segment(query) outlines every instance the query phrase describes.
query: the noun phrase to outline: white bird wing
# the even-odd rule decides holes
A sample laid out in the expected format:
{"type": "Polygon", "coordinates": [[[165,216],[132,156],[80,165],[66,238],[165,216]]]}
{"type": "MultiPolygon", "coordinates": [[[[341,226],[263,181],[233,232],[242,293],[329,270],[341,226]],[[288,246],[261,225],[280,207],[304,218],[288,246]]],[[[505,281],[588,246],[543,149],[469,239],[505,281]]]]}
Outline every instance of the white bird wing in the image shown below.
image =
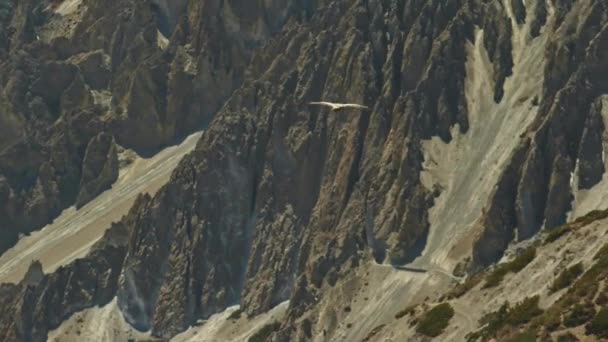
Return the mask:
{"type": "Polygon", "coordinates": [[[309,105],[316,105],[325,106],[329,107],[334,110],[338,109],[347,108],[368,109],[370,108],[368,107],[363,105],[350,103],[334,103],[325,101],[322,101],[318,102],[309,102],[309,105]]]}
{"type": "Polygon", "coordinates": [[[342,105],[342,107],[349,108],[354,108],[365,109],[369,109],[369,107],[362,105],[358,104],[354,104],[348,103],[350,104],[346,104],[342,105]]]}
{"type": "Polygon", "coordinates": [[[326,106],[332,108],[332,109],[337,107],[337,105],[333,103],[329,102],[322,101],[320,102],[309,102],[309,105],[315,105],[326,106]]]}

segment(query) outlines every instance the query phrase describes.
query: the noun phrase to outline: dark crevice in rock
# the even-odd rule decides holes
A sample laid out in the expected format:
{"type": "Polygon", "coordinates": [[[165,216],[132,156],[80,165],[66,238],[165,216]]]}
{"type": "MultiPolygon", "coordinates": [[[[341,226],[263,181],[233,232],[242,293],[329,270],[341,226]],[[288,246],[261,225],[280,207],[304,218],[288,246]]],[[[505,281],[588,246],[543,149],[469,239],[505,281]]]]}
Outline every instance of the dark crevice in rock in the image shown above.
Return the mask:
{"type": "Polygon", "coordinates": [[[472,271],[475,272],[499,260],[515,235],[514,229],[518,223],[517,220],[516,195],[518,195],[517,187],[520,177],[520,169],[525,156],[525,148],[519,148],[513,155],[509,164],[499,180],[497,186],[491,195],[488,207],[484,208],[482,216],[478,224],[482,229],[482,234],[475,242],[473,248],[473,256],[471,265],[472,271]]]}
{"type": "Polygon", "coordinates": [[[547,21],[548,14],[545,0],[536,0],[534,6],[534,15],[531,22],[530,31],[530,35],[534,38],[538,37],[542,28],[546,25],[547,21]]]}
{"type": "Polygon", "coordinates": [[[168,14],[161,9],[157,3],[151,2],[151,8],[155,15],[155,17],[159,31],[166,37],[170,37],[172,29],[169,22],[169,18],[168,14]]]}
{"type": "Polygon", "coordinates": [[[80,190],[76,202],[76,207],[79,208],[108,188],[118,179],[118,157],[113,137],[101,132],[99,135],[92,139],[87,146],[86,152],[83,159],[82,177],[80,183],[80,190]]]}
{"type": "Polygon", "coordinates": [[[353,190],[360,178],[360,172],[364,147],[365,145],[365,139],[367,134],[367,130],[369,126],[370,117],[367,111],[359,114],[360,116],[358,126],[358,130],[356,141],[355,154],[348,177],[348,182],[346,188],[345,197],[341,207],[343,211],[350,199],[353,190]]]}
{"type": "Polygon", "coordinates": [[[490,60],[493,64],[494,68],[494,101],[499,104],[504,95],[504,85],[506,78],[512,74],[513,63],[512,50],[512,40],[513,28],[509,18],[500,7],[492,3],[487,3],[481,14],[482,25],[480,25],[484,31],[484,43],[490,60]]]}
{"type": "Polygon", "coordinates": [[[526,19],[526,7],[524,4],[524,0],[510,0],[512,12],[514,13],[516,20],[519,25],[524,24],[526,19]]]}
{"type": "Polygon", "coordinates": [[[603,119],[601,114],[602,110],[601,100],[598,98],[595,102],[587,119],[579,147],[578,156],[578,185],[579,189],[589,189],[601,181],[605,171],[604,162],[603,139],[602,137],[605,131],[603,119]]]}
{"type": "Polygon", "coordinates": [[[407,265],[415,260],[421,256],[422,256],[424,250],[427,244],[428,240],[429,232],[427,231],[420,235],[417,239],[415,239],[412,245],[408,247],[402,258],[396,259],[391,260],[391,264],[395,266],[407,265]]]}

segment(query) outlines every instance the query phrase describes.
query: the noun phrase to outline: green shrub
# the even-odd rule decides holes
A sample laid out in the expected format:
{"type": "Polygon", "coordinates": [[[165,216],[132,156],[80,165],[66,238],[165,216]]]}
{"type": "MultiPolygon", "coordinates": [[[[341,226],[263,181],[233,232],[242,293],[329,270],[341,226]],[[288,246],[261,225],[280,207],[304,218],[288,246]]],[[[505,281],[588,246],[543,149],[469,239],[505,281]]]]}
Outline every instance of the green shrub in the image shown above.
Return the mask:
{"type": "Polygon", "coordinates": [[[550,292],[555,292],[569,286],[584,272],[584,268],[581,262],[580,262],[562,271],[560,274],[554,281],[550,288],[550,292]]]}
{"type": "Polygon", "coordinates": [[[533,261],[536,255],[536,247],[529,247],[522,253],[516,257],[513,261],[508,264],[510,264],[509,269],[510,272],[517,273],[527,266],[531,261],[533,261]]]}
{"type": "Polygon", "coordinates": [[[495,270],[487,276],[486,281],[483,288],[489,288],[494,287],[500,284],[506,274],[510,272],[517,273],[527,266],[536,256],[536,247],[530,247],[511,261],[497,266],[495,270]]]}
{"type": "Polygon", "coordinates": [[[602,258],[608,257],[608,244],[605,244],[596,254],[594,257],[594,260],[598,260],[602,258]]]}
{"type": "Polygon", "coordinates": [[[548,331],[555,331],[559,329],[562,323],[561,314],[560,310],[553,308],[546,310],[543,316],[539,318],[538,325],[544,326],[548,331]]]}
{"type": "Polygon", "coordinates": [[[450,321],[454,314],[454,310],[449,303],[443,303],[436,306],[426,313],[423,316],[418,323],[416,331],[422,334],[427,336],[434,337],[439,336],[449,324],[449,320],[450,321]]]}
{"type": "Polygon", "coordinates": [[[576,336],[569,332],[565,332],[567,333],[562,334],[557,337],[557,342],[578,342],[579,340],[576,336]]]}
{"type": "Polygon", "coordinates": [[[547,244],[553,242],[557,240],[572,230],[571,226],[569,224],[565,224],[549,231],[546,236],[543,244],[547,244]]]}
{"type": "Polygon", "coordinates": [[[259,330],[250,337],[249,336],[248,342],[267,342],[272,334],[280,328],[280,323],[278,322],[274,322],[265,325],[259,330]]]}
{"type": "Polygon", "coordinates": [[[608,209],[606,210],[595,210],[590,212],[583,216],[578,218],[572,222],[560,226],[548,232],[545,238],[544,243],[545,244],[555,241],[560,238],[564,235],[578,228],[583,227],[595,221],[603,219],[608,217],[608,209]]]}
{"type": "Polygon", "coordinates": [[[508,340],[511,342],[536,342],[536,332],[534,331],[529,330],[518,334],[510,339],[508,340]]]}
{"type": "Polygon", "coordinates": [[[368,342],[384,328],[385,324],[383,324],[378,326],[377,326],[372,330],[370,332],[362,341],[363,342],[368,342]]]}
{"type": "Polygon", "coordinates": [[[236,310],[229,315],[228,320],[236,320],[240,319],[241,316],[243,312],[240,308],[236,310]]]}
{"type": "Polygon", "coordinates": [[[593,305],[589,306],[585,306],[581,304],[576,304],[569,313],[565,316],[564,321],[564,326],[569,327],[569,328],[578,326],[583,324],[587,322],[594,317],[596,313],[595,309],[593,305]]]}
{"type": "Polygon", "coordinates": [[[601,279],[605,275],[608,268],[608,258],[602,258],[580,277],[568,291],[572,301],[577,303],[581,299],[585,298],[589,300],[593,299],[598,289],[598,279],[601,279]]]}
{"type": "Polygon", "coordinates": [[[600,310],[597,314],[592,320],[586,327],[586,332],[588,335],[591,334],[601,337],[608,337],[608,308],[605,307],[600,309],[600,310]]]}
{"type": "Polygon", "coordinates": [[[580,227],[585,226],[595,221],[603,219],[608,217],[608,209],[604,210],[594,210],[581,217],[577,218],[573,223],[580,227]]]}
{"type": "Polygon", "coordinates": [[[416,309],[416,305],[412,305],[400,311],[395,315],[395,319],[399,319],[407,315],[411,315],[411,314],[415,313],[416,309]]]}
{"type": "Polygon", "coordinates": [[[496,334],[506,323],[506,321],[510,307],[508,302],[505,302],[497,311],[489,313],[489,314],[480,320],[480,324],[483,325],[487,324],[485,328],[482,333],[483,336],[492,336],[496,334]]]}
{"type": "MultiPolygon", "coordinates": [[[[486,326],[479,331],[468,335],[466,341],[475,341],[480,338],[484,341],[496,336],[502,329],[508,326],[516,327],[528,323],[544,312],[538,307],[539,295],[534,297],[526,298],[511,308],[507,301],[497,311],[490,313],[483,318],[479,323],[486,326]]],[[[533,330],[530,330],[525,333],[516,336],[519,340],[516,339],[512,341],[526,341],[526,333],[533,333],[533,330]]],[[[542,323],[543,316],[541,317],[534,321],[542,323]]],[[[534,331],[534,336],[537,334],[534,331]]]]}
{"type": "Polygon", "coordinates": [[[527,323],[531,321],[535,317],[543,313],[543,311],[538,307],[539,297],[537,294],[537,296],[526,298],[517,304],[510,310],[506,319],[507,323],[514,326],[527,323]]]}
{"type": "Polygon", "coordinates": [[[461,284],[456,285],[448,294],[447,298],[450,299],[455,298],[459,298],[465,294],[470,290],[479,284],[483,278],[483,275],[480,273],[473,276],[467,278],[465,282],[461,284]]]}
{"type": "Polygon", "coordinates": [[[482,336],[481,332],[477,331],[476,332],[472,332],[466,335],[465,337],[465,341],[468,342],[475,342],[479,340],[482,336]]]}
{"type": "Polygon", "coordinates": [[[503,265],[499,265],[495,270],[486,277],[486,279],[485,283],[483,287],[484,289],[498,286],[502,281],[504,277],[508,272],[506,267],[500,267],[503,265]]]}
{"type": "Polygon", "coordinates": [[[604,306],[608,305],[608,296],[606,292],[606,289],[605,289],[600,293],[599,293],[597,297],[594,302],[595,302],[595,304],[600,306],[604,306]]]}
{"type": "Polygon", "coordinates": [[[539,100],[538,96],[535,96],[532,100],[531,104],[534,106],[538,106],[539,104],[539,100]]]}

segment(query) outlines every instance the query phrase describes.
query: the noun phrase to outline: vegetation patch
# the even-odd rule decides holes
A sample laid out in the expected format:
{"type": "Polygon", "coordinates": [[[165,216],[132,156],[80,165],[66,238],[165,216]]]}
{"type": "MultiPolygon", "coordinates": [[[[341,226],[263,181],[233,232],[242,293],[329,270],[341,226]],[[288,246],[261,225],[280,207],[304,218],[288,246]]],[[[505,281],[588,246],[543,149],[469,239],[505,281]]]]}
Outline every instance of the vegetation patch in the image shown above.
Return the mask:
{"type": "Polygon", "coordinates": [[[400,311],[395,315],[395,319],[399,319],[405,316],[411,315],[415,313],[417,305],[412,305],[400,311]]]}
{"type": "Polygon", "coordinates": [[[554,281],[550,288],[550,292],[555,292],[569,286],[584,272],[584,268],[581,262],[580,262],[562,271],[560,274],[554,281]]]}
{"type": "Polygon", "coordinates": [[[377,326],[373,329],[370,332],[362,341],[363,342],[367,342],[369,341],[382,330],[385,326],[385,324],[383,324],[378,326],[377,326]]]}
{"type": "Polygon", "coordinates": [[[606,277],[608,268],[608,256],[603,256],[598,258],[599,260],[586,272],[580,277],[568,291],[568,297],[564,298],[565,301],[576,302],[580,301],[580,299],[588,299],[589,301],[593,300],[598,289],[599,280],[606,277]]]}
{"type": "MultiPolygon", "coordinates": [[[[507,327],[517,327],[520,325],[525,324],[531,321],[536,317],[542,314],[543,312],[538,306],[539,296],[526,298],[511,308],[508,302],[505,302],[498,310],[487,315],[479,323],[486,326],[484,328],[467,336],[467,341],[476,341],[481,338],[484,341],[498,335],[501,330],[507,327]]],[[[536,336],[535,331],[533,336],[536,336]]],[[[528,330],[531,332],[535,330],[528,330]]]]}
{"type": "MultiPolygon", "coordinates": [[[[573,284],[564,295],[545,312],[540,319],[535,319],[532,325],[545,328],[549,331],[558,331],[562,323],[561,317],[563,316],[563,325],[566,327],[572,327],[579,326],[599,316],[596,325],[592,329],[592,323],[587,323],[586,328],[590,334],[597,330],[599,335],[601,318],[600,313],[595,314],[595,307],[592,302],[596,296],[600,282],[608,277],[608,248],[604,247],[595,256],[596,263],[575,280],[573,284]]],[[[567,341],[568,336],[564,335],[564,341],[567,341]]],[[[600,301],[601,294],[595,299],[600,301]]]]}
{"type": "Polygon", "coordinates": [[[505,302],[496,312],[492,312],[482,319],[480,323],[483,325],[487,323],[486,328],[481,331],[480,337],[487,337],[494,336],[506,323],[506,318],[508,317],[509,307],[509,303],[505,302]]]}
{"type": "Polygon", "coordinates": [[[561,326],[562,322],[562,316],[561,311],[550,308],[537,320],[538,325],[545,327],[549,331],[554,331],[558,330],[561,326]]]}
{"type": "Polygon", "coordinates": [[[537,340],[536,335],[537,335],[536,331],[532,330],[528,330],[526,331],[518,334],[507,341],[512,342],[536,342],[537,340]]]}
{"type": "Polygon", "coordinates": [[[484,276],[481,272],[475,275],[467,278],[465,282],[457,285],[449,292],[447,297],[448,299],[459,298],[465,294],[480,283],[483,279],[484,276]]]}
{"type": "Polygon", "coordinates": [[[499,285],[502,281],[505,275],[509,273],[517,273],[527,266],[536,256],[536,247],[530,247],[519,255],[513,260],[509,262],[498,265],[495,270],[486,277],[486,281],[483,288],[491,288],[499,285]]]}
{"type": "Polygon", "coordinates": [[[572,227],[568,224],[564,224],[548,232],[544,240],[544,244],[547,244],[553,242],[557,240],[568,233],[572,230],[572,227]]]}
{"type": "Polygon", "coordinates": [[[240,319],[243,312],[240,308],[236,310],[229,315],[228,320],[236,320],[240,319]]]}
{"type": "Polygon", "coordinates": [[[594,301],[596,305],[603,306],[607,306],[608,304],[608,298],[606,286],[603,291],[600,293],[598,295],[595,301],[594,301]]]}
{"type": "Polygon", "coordinates": [[[443,303],[436,306],[426,313],[423,316],[418,323],[416,330],[417,332],[427,336],[434,337],[439,336],[449,324],[449,322],[454,315],[454,311],[452,307],[449,303],[443,303]]]}
{"type": "Polygon", "coordinates": [[[608,209],[603,210],[594,210],[581,217],[578,218],[572,222],[565,224],[554,229],[548,232],[544,240],[545,244],[555,241],[572,231],[583,227],[595,221],[607,218],[608,216],[608,209]]]}
{"type": "Polygon", "coordinates": [[[589,305],[575,304],[572,309],[564,318],[564,326],[569,327],[569,328],[578,326],[583,324],[587,322],[595,316],[596,312],[595,308],[593,304],[589,305]]]}
{"type": "Polygon", "coordinates": [[[567,333],[562,334],[557,337],[557,342],[578,342],[579,340],[576,336],[569,332],[565,332],[567,333]]]}
{"type": "Polygon", "coordinates": [[[608,244],[605,244],[596,254],[594,257],[594,260],[600,260],[600,259],[608,257],[608,244]]]}
{"type": "Polygon", "coordinates": [[[515,305],[508,313],[506,320],[507,323],[513,326],[530,322],[533,318],[543,313],[543,310],[538,307],[539,299],[539,295],[527,298],[515,305]]]}
{"type": "Polygon", "coordinates": [[[603,338],[608,337],[608,308],[603,307],[586,327],[586,333],[595,335],[603,338]]]}
{"type": "MultiPolygon", "coordinates": [[[[550,291],[555,291],[565,288],[569,288],[553,305],[544,312],[538,306],[538,297],[528,298],[511,308],[507,302],[498,310],[487,315],[479,322],[483,329],[467,335],[467,341],[485,341],[495,338],[512,336],[515,331],[531,331],[540,332],[540,336],[548,336],[547,334],[566,328],[576,327],[584,325],[587,335],[594,335],[595,339],[608,338],[608,308],[603,308],[596,313],[594,302],[601,307],[608,303],[608,295],[602,296],[603,291],[596,297],[600,284],[608,278],[608,243],[594,255],[595,263],[586,270],[581,263],[572,266],[561,272],[550,286],[550,291]]],[[[594,221],[608,217],[608,211],[595,211],[569,224],[571,230],[575,230],[594,221]]],[[[565,332],[556,339],[561,342],[573,342],[578,340],[573,334],[565,332]]],[[[519,334],[513,338],[527,338],[519,334]]]]}
{"type": "Polygon", "coordinates": [[[272,334],[277,331],[279,330],[281,324],[278,322],[274,322],[265,325],[248,339],[248,342],[267,342],[272,334]]]}
{"type": "Polygon", "coordinates": [[[577,228],[585,226],[595,221],[607,218],[608,216],[608,209],[603,209],[605,210],[594,210],[581,217],[577,218],[572,224],[576,226],[577,228]]]}

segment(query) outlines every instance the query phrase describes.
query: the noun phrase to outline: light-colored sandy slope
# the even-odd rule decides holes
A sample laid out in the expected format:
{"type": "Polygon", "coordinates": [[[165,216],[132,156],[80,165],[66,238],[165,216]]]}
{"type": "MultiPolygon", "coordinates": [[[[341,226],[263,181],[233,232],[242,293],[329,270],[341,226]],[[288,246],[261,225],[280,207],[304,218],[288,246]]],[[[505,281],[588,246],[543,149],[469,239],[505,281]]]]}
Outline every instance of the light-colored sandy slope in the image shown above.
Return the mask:
{"type": "Polygon", "coordinates": [[[565,237],[538,249],[537,257],[525,268],[517,274],[508,274],[498,287],[486,290],[480,290],[481,284],[476,288],[455,302],[465,306],[474,303],[475,309],[471,311],[477,320],[487,313],[497,310],[504,301],[515,303],[532,296],[539,295],[541,308],[547,308],[560,298],[566,290],[558,291],[549,295],[549,288],[558,274],[566,268],[582,261],[585,269],[589,269],[593,263],[593,257],[608,241],[608,220],[602,220],[591,224],[565,237]]]}
{"type": "MultiPolygon", "coordinates": [[[[375,327],[386,325],[372,340],[377,341],[415,341],[421,339],[404,319],[396,321],[395,314],[414,303],[422,303],[429,296],[429,302],[440,297],[445,290],[461,279],[455,279],[448,274],[457,260],[454,256],[454,247],[472,236],[474,224],[479,218],[493,188],[519,142],[520,136],[537,115],[537,108],[531,104],[536,95],[540,99],[543,79],[544,49],[548,41],[548,34],[544,32],[534,40],[530,39],[528,26],[517,26],[512,14],[508,12],[516,31],[513,38],[514,70],[505,83],[505,95],[500,104],[493,101],[493,70],[483,43],[484,31],[476,30],[475,42],[467,44],[467,75],[465,85],[470,127],[467,133],[461,135],[457,126],[453,130],[453,140],[447,145],[438,138],[423,142],[425,164],[420,180],[431,190],[435,183],[442,187],[443,191],[430,212],[430,235],[423,254],[410,265],[428,272],[412,272],[370,263],[359,272],[342,281],[323,296],[320,315],[313,341],[362,341],[375,327]],[[343,303],[350,303],[350,312],[344,313],[343,303]],[[333,333],[324,336],[323,329],[333,333]]],[[[471,313],[478,309],[465,300],[453,303],[456,318],[439,341],[463,341],[465,335],[477,325],[478,315],[471,313]]],[[[463,252],[470,252],[470,244],[463,247],[463,252]]],[[[553,18],[553,10],[548,13],[553,18]]]]}
{"type": "Polygon", "coordinates": [[[36,29],[36,33],[39,39],[48,42],[57,37],[71,37],[77,24],[80,22],[86,11],[86,4],[81,0],[64,0],[55,8],[51,10],[54,15],[50,16],[47,21],[43,26],[36,29]]]}
{"type": "MultiPolygon", "coordinates": [[[[434,341],[465,341],[464,337],[470,332],[479,328],[479,319],[489,313],[497,310],[506,300],[513,304],[519,302],[527,297],[539,295],[541,308],[547,308],[560,298],[565,293],[566,289],[550,294],[549,289],[554,279],[562,270],[579,262],[583,263],[586,270],[593,264],[593,257],[604,244],[608,242],[608,220],[603,220],[591,224],[554,242],[538,248],[536,258],[520,272],[515,274],[507,274],[499,286],[489,289],[482,290],[483,281],[462,297],[449,302],[455,310],[455,315],[449,326],[442,335],[437,337],[434,341]]],[[[410,327],[411,316],[397,320],[393,319],[370,341],[414,341],[421,340],[420,336],[416,336],[415,326],[410,327]]],[[[585,337],[580,329],[574,331],[582,341],[591,341],[590,337],[585,337]]]]}
{"type": "Polygon", "coordinates": [[[81,0],[65,0],[56,8],[55,12],[63,16],[68,15],[75,12],[82,4],[84,2],[81,0]]]}
{"type": "MultiPolygon", "coordinates": [[[[537,114],[538,107],[532,105],[533,99],[538,96],[540,100],[543,79],[544,59],[544,48],[548,41],[548,35],[545,31],[541,36],[531,40],[528,25],[519,26],[511,19],[514,26],[513,49],[514,66],[512,75],[507,79],[504,86],[505,96],[498,105],[493,99],[492,67],[483,43],[484,32],[477,29],[475,43],[467,45],[467,53],[465,89],[470,127],[468,132],[460,134],[456,126],[453,130],[453,140],[447,145],[437,137],[423,143],[425,163],[421,179],[429,189],[435,184],[440,184],[443,191],[428,214],[431,226],[428,242],[422,256],[413,263],[423,267],[434,264],[450,270],[460,256],[470,251],[471,229],[482,214],[482,210],[487,203],[490,194],[515,149],[520,144],[521,136],[537,114]],[[462,244],[462,251],[453,249],[458,244],[462,244]]],[[[513,18],[509,10],[508,15],[513,18]]]]}
{"type": "Polygon", "coordinates": [[[263,314],[257,316],[251,319],[246,318],[244,313],[239,319],[233,320],[228,318],[234,311],[238,310],[239,306],[234,306],[227,309],[223,312],[212,316],[199,327],[193,327],[171,339],[172,342],[215,342],[219,341],[226,342],[235,342],[246,341],[254,334],[265,325],[282,319],[290,302],[286,301],[276,306],[271,310],[263,314]]]}
{"type": "MultiPolygon", "coordinates": [[[[590,211],[597,209],[602,210],[608,208],[608,174],[605,172],[601,181],[589,190],[578,190],[577,184],[578,174],[575,170],[573,177],[574,199],[572,205],[573,209],[570,214],[569,220],[573,220],[578,217],[583,216],[590,211]]],[[[608,127],[608,95],[604,95],[602,98],[602,116],[605,127],[608,127]]],[[[608,147],[608,130],[605,129],[602,139],[603,157],[608,147]]],[[[608,162],[605,157],[603,159],[605,168],[608,170],[608,162]]]]}
{"type": "MultiPolygon", "coordinates": [[[[313,341],[319,342],[340,341],[361,341],[376,327],[384,324],[388,326],[395,321],[395,314],[407,307],[412,303],[423,303],[426,297],[437,297],[453,284],[453,279],[441,272],[414,272],[396,269],[387,265],[379,265],[371,261],[358,268],[356,272],[349,275],[327,291],[320,299],[318,319],[313,332],[313,341]]],[[[466,317],[461,318],[466,321],[466,317]]]]}
{"type": "Polygon", "coordinates": [[[21,280],[31,261],[38,260],[42,263],[44,271],[48,273],[86,254],[91,246],[100,238],[111,223],[119,220],[130,208],[137,195],[145,192],[153,194],[168,181],[171,173],[184,155],[192,150],[201,135],[200,132],[191,135],[179,145],[166,148],[151,158],[144,158],[138,157],[132,152],[126,152],[135,155],[134,162],[120,170],[119,178],[110,190],[103,193],[91,202],[78,210],[73,207],[68,208],[52,223],[28,236],[24,237],[12,248],[0,256],[0,282],[17,282],[21,280]]]}
{"type": "Polygon", "coordinates": [[[66,321],[58,328],[48,333],[47,342],[125,342],[131,340],[135,341],[142,340],[152,340],[149,334],[138,332],[127,324],[119,310],[115,298],[112,302],[103,307],[95,307],[75,314],[66,321]]]}
{"type": "MultiPolygon", "coordinates": [[[[149,341],[154,340],[149,333],[138,332],[125,321],[114,299],[112,302],[103,307],[98,307],[87,309],[73,315],[58,328],[50,332],[47,341],[52,342],[78,342],[82,341],[101,342],[125,342],[131,339],[135,341],[149,341]]],[[[243,313],[239,319],[228,319],[233,312],[239,309],[238,305],[231,307],[222,312],[212,316],[206,321],[185,331],[171,339],[172,342],[235,342],[246,341],[252,335],[265,325],[282,319],[288,306],[288,302],[283,302],[268,312],[248,320],[243,313]]]]}
{"type": "MultiPolygon", "coordinates": [[[[331,290],[330,294],[324,296],[318,328],[313,337],[313,341],[361,341],[375,327],[381,324],[391,325],[395,320],[394,315],[408,306],[411,301],[422,302],[427,295],[438,295],[447,289],[450,278],[438,273],[419,273],[395,270],[390,267],[371,262],[362,268],[360,274],[354,274],[331,290]],[[332,335],[323,336],[323,327],[328,331],[335,331],[332,335]],[[347,305],[351,308],[351,312],[344,312],[347,305]],[[431,286],[434,292],[429,293],[427,286],[431,286]]],[[[65,342],[80,341],[87,336],[92,341],[108,342],[147,339],[150,335],[138,333],[126,324],[113,301],[105,307],[88,309],[75,315],[49,334],[49,341],[65,342]],[[107,322],[96,327],[95,322],[107,322]],[[54,340],[57,336],[64,339],[54,340]],[[80,337],[76,332],[81,331],[80,337]]],[[[265,325],[282,319],[288,306],[288,302],[283,302],[266,313],[248,320],[244,314],[237,320],[227,319],[239,306],[230,307],[223,312],[212,316],[199,326],[194,326],[170,340],[174,342],[238,342],[247,341],[249,337],[265,325]]],[[[470,320],[465,309],[456,311],[456,315],[466,322],[470,320]]]]}

